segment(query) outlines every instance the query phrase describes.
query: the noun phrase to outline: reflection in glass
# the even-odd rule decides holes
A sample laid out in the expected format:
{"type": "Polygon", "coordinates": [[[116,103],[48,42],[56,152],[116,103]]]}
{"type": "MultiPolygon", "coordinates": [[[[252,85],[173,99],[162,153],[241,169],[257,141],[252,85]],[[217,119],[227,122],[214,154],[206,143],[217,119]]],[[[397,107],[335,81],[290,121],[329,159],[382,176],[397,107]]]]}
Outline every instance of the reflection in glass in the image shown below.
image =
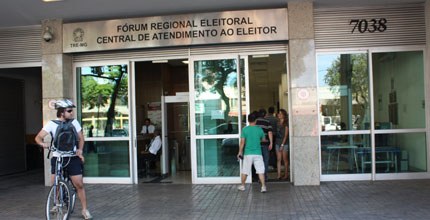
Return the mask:
{"type": "Polygon", "coordinates": [[[363,164],[361,155],[362,149],[366,149],[370,147],[370,140],[369,135],[333,135],[321,136],[321,151],[322,173],[323,175],[328,174],[345,174],[364,173],[368,173],[372,170],[363,169],[363,164]]]}
{"type": "Polygon", "coordinates": [[[414,51],[410,52],[398,52],[372,53],[373,67],[373,73],[375,116],[375,129],[395,129],[418,128],[425,128],[424,77],[423,51],[414,51]]]}
{"type": "Polygon", "coordinates": [[[237,66],[236,59],[223,59],[221,60],[213,60],[195,61],[194,64],[195,93],[196,125],[196,134],[200,135],[209,134],[207,135],[224,134],[238,134],[238,109],[239,97],[237,85],[237,66]]]}
{"type": "Polygon", "coordinates": [[[79,96],[80,102],[82,123],[85,137],[128,137],[129,118],[128,97],[128,74],[127,65],[107,65],[103,66],[80,67],[77,69],[78,75],[79,96]]]}
{"type": "Polygon", "coordinates": [[[381,173],[413,172],[427,172],[427,161],[426,138],[425,133],[406,133],[400,134],[377,134],[375,138],[376,166],[376,173],[381,173]]]}
{"type": "Polygon", "coordinates": [[[369,92],[368,58],[366,53],[358,54],[334,54],[326,55],[324,54],[318,55],[318,64],[319,90],[318,94],[320,106],[321,131],[350,130],[360,130],[369,129],[364,125],[370,121],[369,92]]]}
{"type": "Polygon", "coordinates": [[[84,168],[84,175],[87,177],[130,177],[129,162],[129,150],[128,141],[86,141],[84,148],[85,163],[84,168]]]}
{"type": "Polygon", "coordinates": [[[197,140],[197,177],[235,177],[239,176],[239,164],[236,157],[238,150],[239,138],[228,138],[224,139],[205,139],[197,140]]]}

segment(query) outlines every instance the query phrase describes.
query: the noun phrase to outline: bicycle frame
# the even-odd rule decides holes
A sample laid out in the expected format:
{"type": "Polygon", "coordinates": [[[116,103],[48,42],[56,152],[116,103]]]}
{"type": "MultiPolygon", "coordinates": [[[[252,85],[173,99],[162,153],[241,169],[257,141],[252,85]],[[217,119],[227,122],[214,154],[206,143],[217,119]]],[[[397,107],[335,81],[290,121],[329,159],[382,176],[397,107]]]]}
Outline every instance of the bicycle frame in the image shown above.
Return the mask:
{"type": "MultiPolygon", "coordinates": [[[[63,166],[62,168],[63,161],[63,157],[59,156],[56,161],[55,177],[54,181],[53,186],[58,186],[60,180],[64,180],[63,171],[63,166]]],[[[64,195],[62,191],[63,190],[60,186],[60,191],[59,193],[60,199],[59,201],[64,201],[63,195],[64,197],[64,195]]],[[[58,195],[56,194],[59,192],[54,191],[54,198],[57,198],[58,195]]],[[[56,206],[59,204],[56,204],[57,201],[54,201],[54,205],[56,206]]]]}
{"type": "Polygon", "coordinates": [[[73,183],[69,184],[70,178],[65,175],[63,168],[69,163],[71,158],[64,155],[69,155],[73,152],[66,152],[56,151],[61,154],[56,157],[55,168],[55,174],[54,181],[47,199],[46,208],[46,217],[48,220],[51,219],[51,213],[55,213],[57,220],[60,216],[64,220],[68,220],[69,216],[73,211],[76,197],[74,188],[73,183]],[[63,164],[65,158],[70,159],[64,167],[63,164]],[[51,205],[51,194],[53,196],[51,205]],[[64,211],[63,208],[68,208],[64,211]]]}

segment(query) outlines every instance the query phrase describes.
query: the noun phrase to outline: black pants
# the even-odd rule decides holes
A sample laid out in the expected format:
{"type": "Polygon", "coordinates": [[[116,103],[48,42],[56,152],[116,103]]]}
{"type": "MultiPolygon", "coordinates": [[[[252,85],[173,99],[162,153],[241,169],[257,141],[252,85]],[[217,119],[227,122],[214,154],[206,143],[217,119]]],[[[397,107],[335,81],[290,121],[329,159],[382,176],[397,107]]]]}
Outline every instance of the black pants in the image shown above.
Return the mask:
{"type": "Polygon", "coordinates": [[[157,158],[156,155],[155,155],[151,153],[146,153],[142,155],[143,166],[142,166],[145,171],[146,167],[146,163],[148,162],[151,162],[156,161],[157,158]]]}

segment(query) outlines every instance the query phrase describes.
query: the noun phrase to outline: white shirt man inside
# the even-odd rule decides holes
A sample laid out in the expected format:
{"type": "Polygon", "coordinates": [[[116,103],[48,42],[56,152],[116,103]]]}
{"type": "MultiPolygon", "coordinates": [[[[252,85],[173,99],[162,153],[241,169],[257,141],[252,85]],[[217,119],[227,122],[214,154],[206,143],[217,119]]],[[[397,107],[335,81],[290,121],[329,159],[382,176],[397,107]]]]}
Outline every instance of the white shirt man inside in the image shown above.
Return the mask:
{"type": "Polygon", "coordinates": [[[154,133],[155,127],[155,126],[151,124],[151,122],[149,118],[146,118],[143,126],[142,127],[141,134],[145,135],[143,136],[147,136],[149,137],[154,133]]]}
{"type": "Polygon", "coordinates": [[[159,130],[154,130],[154,136],[151,141],[149,145],[149,149],[146,151],[142,151],[141,154],[142,154],[143,166],[141,167],[145,168],[147,166],[145,166],[148,161],[156,161],[157,159],[157,154],[158,152],[161,148],[162,143],[159,130]]]}

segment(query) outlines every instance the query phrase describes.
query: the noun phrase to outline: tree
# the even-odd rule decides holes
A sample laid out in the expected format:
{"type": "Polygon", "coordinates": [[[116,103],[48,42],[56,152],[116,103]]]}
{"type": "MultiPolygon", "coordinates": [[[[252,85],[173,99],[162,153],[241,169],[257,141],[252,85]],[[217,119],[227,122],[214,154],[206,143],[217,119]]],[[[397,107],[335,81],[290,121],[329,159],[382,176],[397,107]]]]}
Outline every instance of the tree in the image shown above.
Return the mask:
{"type": "Polygon", "coordinates": [[[103,107],[109,103],[109,107],[106,113],[107,120],[105,127],[105,136],[111,136],[115,117],[115,108],[118,98],[120,98],[121,104],[127,105],[128,101],[128,86],[127,65],[114,65],[112,66],[101,66],[91,67],[91,73],[83,73],[81,78],[82,82],[82,107],[87,107],[90,109],[103,107]]]}
{"type": "MultiPolygon", "coordinates": [[[[341,97],[332,101],[329,105],[340,106],[348,104],[349,105],[356,105],[360,107],[360,115],[364,115],[366,110],[369,105],[369,85],[368,62],[367,54],[342,54],[337,58],[327,70],[327,73],[324,77],[324,82],[331,87],[331,91],[335,94],[339,92],[340,86],[346,87],[347,91],[351,91],[351,95],[352,99],[345,103],[345,99],[341,97]]],[[[342,115],[346,115],[346,112],[343,112],[342,115]]]]}
{"type": "MultiPolygon", "coordinates": [[[[224,59],[220,60],[208,60],[203,62],[203,69],[206,71],[203,73],[201,73],[202,77],[202,81],[208,83],[206,84],[212,85],[208,90],[212,92],[217,92],[220,96],[226,107],[224,114],[224,118],[227,119],[229,115],[230,111],[230,106],[229,97],[225,94],[224,88],[227,84],[228,77],[232,73],[237,74],[237,66],[236,59],[224,59]]],[[[237,88],[237,78],[231,83],[237,88]]],[[[195,65],[195,69],[198,69],[198,66],[195,65]]],[[[243,68],[243,65],[240,66],[243,68]]],[[[198,65],[198,63],[194,64],[198,65]]]]}

